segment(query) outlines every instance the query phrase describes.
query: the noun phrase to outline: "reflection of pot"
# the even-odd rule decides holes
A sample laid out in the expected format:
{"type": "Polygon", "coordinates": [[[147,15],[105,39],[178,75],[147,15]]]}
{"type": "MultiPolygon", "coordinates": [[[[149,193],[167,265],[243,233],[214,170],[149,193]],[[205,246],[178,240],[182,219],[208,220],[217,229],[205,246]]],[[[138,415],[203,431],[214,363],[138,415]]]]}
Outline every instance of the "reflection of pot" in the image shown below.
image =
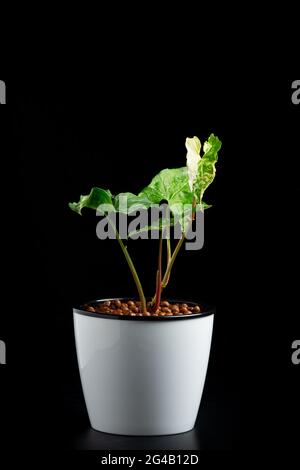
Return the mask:
{"type": "Polygon", "coordinates": [[[93,428],[103,432],[126,435],[158,435],[182,433],[191,430],[195,423],[204,385],[209,357],[213,326],[214,310],[208,308],[204,313],[168,317],[115,315],[90,313],[78,308],[74,308],[74,323],[77,353],[81,380],[90,421],[93,428]]]}

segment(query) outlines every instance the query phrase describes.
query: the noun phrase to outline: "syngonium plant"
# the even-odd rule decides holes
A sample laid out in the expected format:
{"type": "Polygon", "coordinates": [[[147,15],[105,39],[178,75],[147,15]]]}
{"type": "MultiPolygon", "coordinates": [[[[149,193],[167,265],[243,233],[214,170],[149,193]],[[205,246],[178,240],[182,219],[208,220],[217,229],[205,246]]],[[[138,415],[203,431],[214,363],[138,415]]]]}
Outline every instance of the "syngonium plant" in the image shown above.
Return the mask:
{"type": "MultiPolygon", "coordinates": [[[[154,230],[159,231],[159,242],[158,265],[156,277],[156,291],[149,308],[155,311],[160,303],[162,290],[166,287],[169,281],[174,262],[183,243],[197,211],[202,211],[210,207],[203,200],[204,192],[214,179],[216,171],[215,166],[218,159],[218,153],[221,147],[221,141],[212,133],[203,146],[203,155],[201,156],[201,143],[198,137],[187,138],[185,143],[187,151],[186,166],[173,169],[165,169],[159,172],[145,188],[138,195],[128,192],[113,196],[109,190],[93,187],[89,195],[82,195],[78,203],[68,203],[71,209],[81,215],[83,208],[90,208],[107,217],[117,239],[124,254],[137,288],[143,314],[147,312],[147,304],[143,288],[133,261],[113,220],[110,215],[120,213],[124,213],[128,215],[159,205],[162,201],[167,201],[171,217],[159,218],[157,223],[140,227],[139,232],[154,230]],[[165,235],[169,225],[180,224],[181,236],[172,252],[170,236],[165,235]],[[162,271],[162,263],[163,241],[164,237],[166,241],[167,262],[165,272],[162,271]],[[127,204],[122,204],[125,199],[127,204]]],[[[134,233],[129,233],[129,238],[134,233]]]]}

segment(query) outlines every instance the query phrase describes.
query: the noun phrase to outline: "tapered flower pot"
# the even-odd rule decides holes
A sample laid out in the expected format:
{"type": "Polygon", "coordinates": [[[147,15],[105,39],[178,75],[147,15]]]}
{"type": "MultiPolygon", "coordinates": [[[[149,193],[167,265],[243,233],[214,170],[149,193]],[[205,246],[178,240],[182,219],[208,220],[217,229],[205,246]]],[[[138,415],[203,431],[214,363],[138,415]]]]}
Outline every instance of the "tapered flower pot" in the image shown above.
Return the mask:
{"type": "Polygon", "coordinates": [[[135,316],[135,317],[93,313],[88,312],[80,308],[73,308],[77,355],[82,385],[87,408],[92,428],[102,432],[125,435],[162,435],[182,433],[190,430],[194,427],[204,386],[210,351],[213,326],[214,309],[207,309],[202,313],[178,316],[135,316]]]}

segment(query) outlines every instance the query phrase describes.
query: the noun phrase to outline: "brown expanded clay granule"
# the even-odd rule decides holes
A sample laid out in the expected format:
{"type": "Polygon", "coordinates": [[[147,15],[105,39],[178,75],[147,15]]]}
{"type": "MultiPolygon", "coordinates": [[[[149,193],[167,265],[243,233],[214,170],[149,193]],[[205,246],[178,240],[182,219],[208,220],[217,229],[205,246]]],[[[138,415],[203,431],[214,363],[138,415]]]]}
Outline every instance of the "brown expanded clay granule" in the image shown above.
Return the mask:
{"type": "Polygon", "coordinates": [[[200,313],[201,309],[199,305],[189,305],[185,303],[173,303],[166,301],[161,301],[159,307],[154,311],[151,306],[151,302],[146,303],[148,311],[145,314],[140,311],[141,302],[132,300],[127,301],[121,300],[109,300],[103,302],[91,305],[88,304],[84,306],[85,310],[92,313],[120,315],[139,316],[179,316],[200,313]]]}

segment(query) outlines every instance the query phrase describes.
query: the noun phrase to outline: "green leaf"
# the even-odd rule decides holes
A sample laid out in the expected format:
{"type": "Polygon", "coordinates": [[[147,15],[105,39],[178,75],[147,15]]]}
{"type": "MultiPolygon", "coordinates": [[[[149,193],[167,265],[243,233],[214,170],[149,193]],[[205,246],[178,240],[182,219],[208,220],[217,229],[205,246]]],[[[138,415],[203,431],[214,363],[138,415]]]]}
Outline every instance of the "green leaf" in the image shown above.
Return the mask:
{"type": "MultiPolygon", "coordinates": [[[[184,230],[189,222],[191,217],[191,208],[193,203],[194,195],[189,186],[188,173],[187,167],[180,167],[182,168],[168,169],[163,170],[155,176],[147,187],[146,187],[136,196],[131,193],[122,193],[129,194],[129,200],[128,207],[140,209],[139,205],[148,208],[154,205],[158,205],[163,201],[167,201],[174,219],[172,225],[179,222],[184,230]]],[[[158,221],[156,226],[150,225],[142,227],[140,230],[144,231],[151,230],[159,230],[158,221]]],[[[197,205],[196,210],[203,210],[211,207],[202,201],[201,204],[197,205]]],[[[165,222],[162,222],[164,227],[165,222]]]]}
{"type": "Polygon", "coordinates": [[[163,200],[165,200],[171,205],[177,203],[188,204],[193,202],[193,195],[190,190],[188,185],[187,168],[182,166],[182,168],[168,169],[163,170],[155,176],[147,187],[142,190],[139,194],[140,197],[146,197],[151,203],[158,204],[163,200]]]}
{"type": "Polygon", "coordinates": [[[143,190],[138,196],[145,197],[154,204],[160,204],[164,199],[168,203],[171,211],[176,221],[179,221],[182,226],[186,210],[185,205],[192,205],[193,201],[193,194],[189,189],[187,169],[185,166],[181,168],[163,170],[155,176],[147,187],[143,189],[143,190]]]}
{"type": "Polygon", "coordinates": [[[100,212],[104,213],[106,212],[110,212],[114,211],[113,198],[109,190],[105,190],[100,188],[94,187],[91,191],[89,195],[81,195],[78,203],[69,203],[69,207],[74,211],[81,215],[84,207],[97,210],[99,207],[103,205],[102,211],[100,207],[100,212]]]}
{"type": "Polygon", "coordinates": [[[174,219],[172,216],[169,220],[169,218],[160,218],[152,222],[151,225],[146,225],[142,227],[141,226],[138,230],[134,230],[128,233],[128,237],[131,237],[140,233],[143,233],[149,231],[158,231],[163,230],[174,225],[174,219]]]}
{"type": "Polygon", "coordinates": [[[213,134],[211,134],[207,142],[203,145],[204,154],[198,162],[198,171],[196,176],[193,182],[193,191],[197,199],[197,203],[201,204],[204,192],[214,179],[216,171],[215,166],[218,159],[218,152],[222,145],[220,140],[213,134]]]}
{"type": "Polygon", "coordinates": [[[187,151],[187,156],[186,158],[187,162],[186,166],[187,166],[188,177],[190,190],[193,191],[193,184],[198,172],[198,164],[200,160],[201,143],[198,137],[194,136],[193,138],[186,138],[185,144],[187,151]]]}
{"type": "Polygon", "coordinates": [[[202,200],[201,204],[197,204],[197,206],[196,207],[200,209],[198,210],[205,210],[210,208],[213,207],[211,204],[208,204],[203,201],[202,200]]]}
{"type": "MultiPolygon", "coordinates": [[[[181,167],[183,168],[167,169],[163,170],[154,177],[148,186],[145,187],[138,195],[128,192],[119,194],[114,198],[109,190],[105,190],[96,187],[92,189],[89,195],[81,196],[78,203],[70,203],[69,207],[76,212],[80,214],[84,207],[93,209],[97,209],[104,204],[107,206],[101,210],[103,214],[114,211],[130,215],[137,211],[141,211],[147,209],[164,201],[168,202],[172,218],[171,226],[180,222],[183,232],[191,217],[191,209],[194,198],[194,192],[190,190],[189,181],[188,167],[181,167]]],[[[168,221],[162,218],[162,222],[143,226],[136,233],[140,231],[159,230],[164,229],[168,221]]],[[[206,146],[211,142],[212,135],[209,140],[205,145],[207,151],[201,160],[205,162],[205,171],[211,160],[212,154],[211,148],[215,148],[212,141],[210,149],[206,146]]],[[[198,138],[187,139],[188,144],[192,152],[200,152],[201,145],[198,138]]],[[[210,207],[200,199],[195,209],[196,211],[206,209],[210,207]]],[[[195,192],[199,190],[200,186],[203,182],[199,180],[199,171],[194,182],[195,184],[195,192]]]]}
{"type": "MultiPolygon", "coordinates": [[[[162,230],[166,228],[171,227],[175,225],[176,221],[173,217],[168,218],[164,217],[160,217],[159,219],[152,221],[150,225],[146,225],[141,227],[137,230],[132,231],[128,233],[128,238],[139,233],[143,233],[149,231],[155,231],[162,230]]],[[[181,211],[183,221],[182,225],[186,227],[190,222],[191,214],[191,210],[184,208],[182,212],[181,211]]],[[[207,204],[202,200],[202,205],[198,204],[193,210],[197,212],[201,210],[205,210],[213,206],[207,204]]],[[[178,211],[182,210],[179,206],[178,211]]]]}
{"type": "Polygon", "coordinates": [[[132,193],[128,192],[126,193],[121,193],[117,195],[114,199],[114,206],[117,212],[128,214],[131,214],[138,210],[148,209],[151,205],[151,201],[145,196],[136,195],[132,193]]]}

